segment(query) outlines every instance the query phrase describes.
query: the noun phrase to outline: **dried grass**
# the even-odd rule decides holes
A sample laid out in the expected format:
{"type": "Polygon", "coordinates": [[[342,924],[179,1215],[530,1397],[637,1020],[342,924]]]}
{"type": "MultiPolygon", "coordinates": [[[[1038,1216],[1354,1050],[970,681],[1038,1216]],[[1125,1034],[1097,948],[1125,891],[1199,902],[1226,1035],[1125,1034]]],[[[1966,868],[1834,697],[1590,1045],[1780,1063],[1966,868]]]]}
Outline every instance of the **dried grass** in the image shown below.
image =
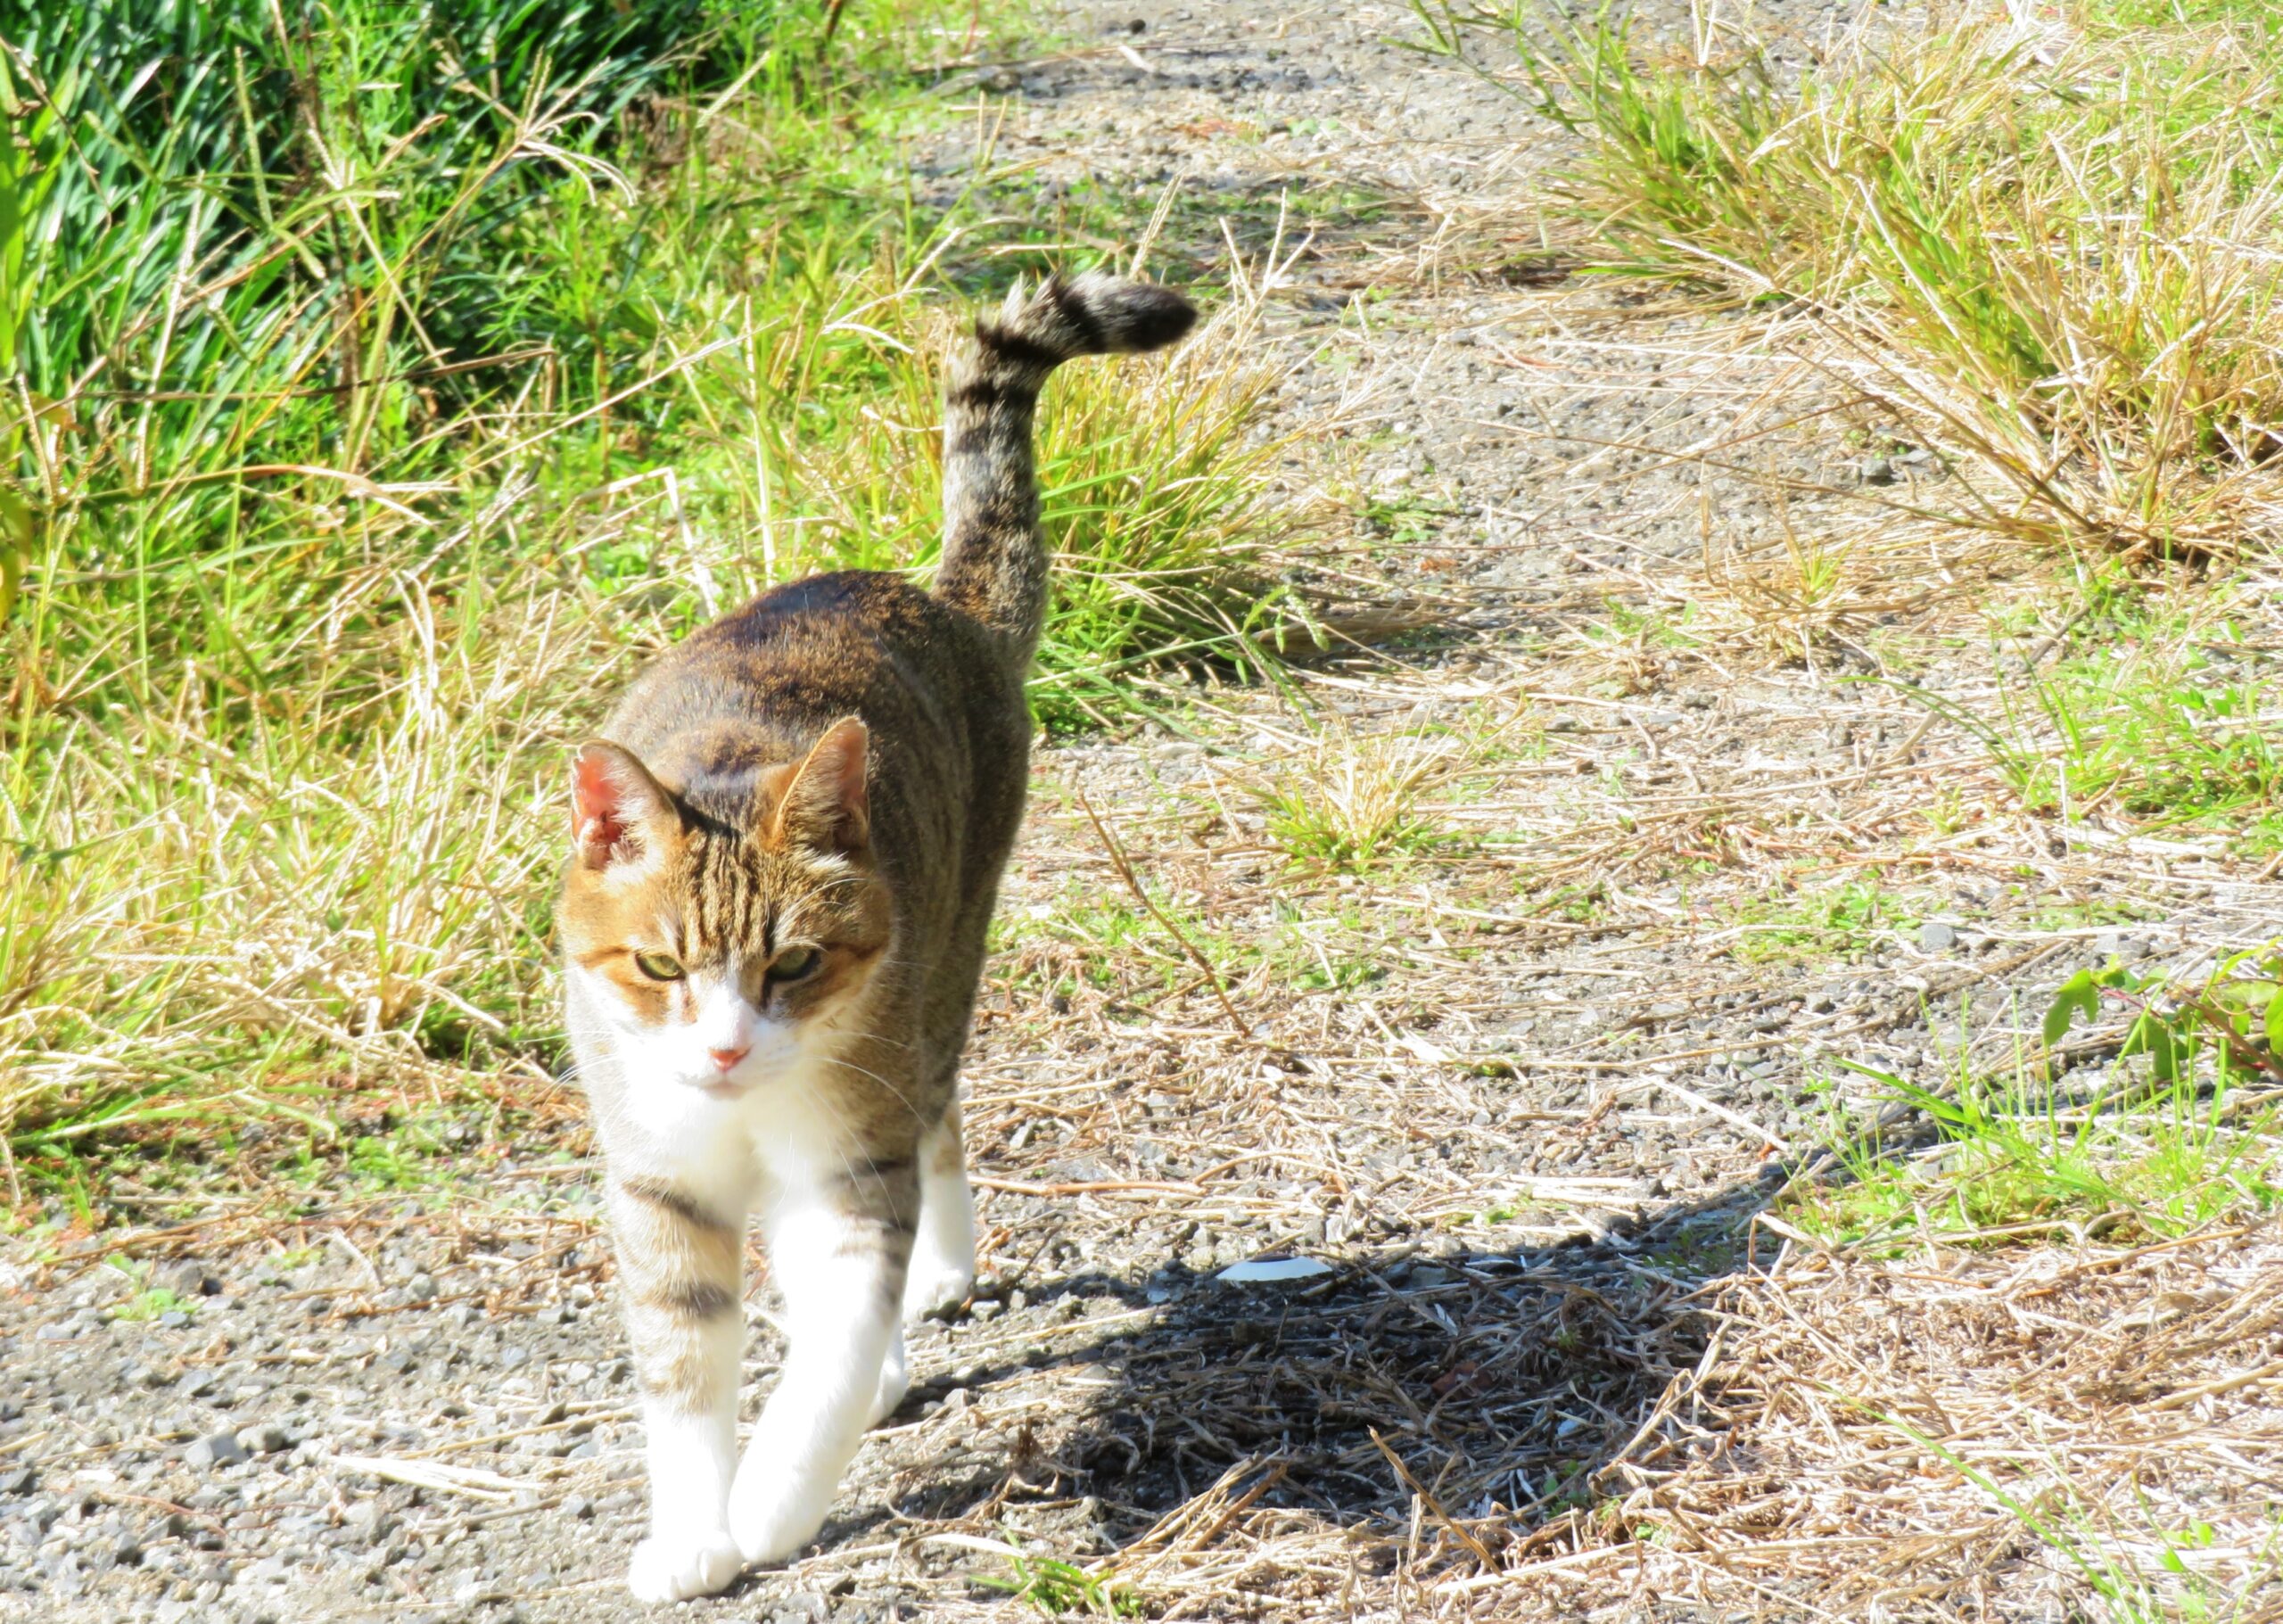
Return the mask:
{"type": "Polygon", "coordinates": [[[1619,1586],[1635,1597],[1677,1596],[1745,1616],[1867,1619],[2272,1618],[2279,1556],[2266,1491],[2283,1448],[2275,1391],[2283,1382],[2283,1252],[2268,1229],[2229,1228],[2156,1248],[1999,1254],[1937,1250],[1893,1265],[1789,1249],[1767,1274],[1732,1282],[1715,1300],[1718,1356],[1679,1379],[1660,1406],[1666,1415],[1609,1473],[1613,1503],[1578,1517],[1529,1564],[1449,1583],[1446,1594],[1528,1595],[1533,1576],[1561,1574],[1579,1597],[1619,1586]]]}

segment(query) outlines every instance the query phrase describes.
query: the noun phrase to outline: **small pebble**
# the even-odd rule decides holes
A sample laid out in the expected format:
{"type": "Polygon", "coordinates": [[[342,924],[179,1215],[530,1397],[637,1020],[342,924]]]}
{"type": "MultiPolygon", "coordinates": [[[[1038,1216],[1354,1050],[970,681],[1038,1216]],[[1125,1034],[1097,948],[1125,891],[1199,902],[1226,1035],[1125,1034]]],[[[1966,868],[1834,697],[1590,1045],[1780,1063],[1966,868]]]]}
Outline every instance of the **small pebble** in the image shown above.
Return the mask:
{"type": "Polygon", "coordinates": [[[193,1469],[202,1471],[219,1465],[237,1463],[248,1459],[248,1451],[236,1436],[227,1432],[218,1432],[194,1441],[185,1452],[185,1459],[193,1469]]]}
{"type": "Polygon", "coordinates": [[[235,1440],[247,1453],[267,1455],[277,1453],[288,1447],[293,1440],[285,1428],[276,1422],[261,1422],[241,1429],[235,1436],[235,1440]]]}

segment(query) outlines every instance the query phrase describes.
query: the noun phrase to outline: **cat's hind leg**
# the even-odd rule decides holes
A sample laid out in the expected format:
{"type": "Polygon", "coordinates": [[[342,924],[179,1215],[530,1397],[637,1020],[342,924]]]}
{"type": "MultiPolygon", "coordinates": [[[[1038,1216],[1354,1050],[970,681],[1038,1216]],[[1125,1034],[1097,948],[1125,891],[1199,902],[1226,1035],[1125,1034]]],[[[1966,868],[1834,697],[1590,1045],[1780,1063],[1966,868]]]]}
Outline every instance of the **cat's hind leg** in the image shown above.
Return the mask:
{"type": "Polygon", "coordinates": [[[893,1331],[866,1423],[868,1429],[888,1417],[898,1408],[910,1389],[911,1380],[902,1330],[899,1323],[893,1331]]]}
{"type": "Polygon", "coordinates": [[[964,1300],[972,1290],[976,1274],[976,1224],[972,1193],[964,1158],[959,1104],[953,1098],[938,1124],[922,1139],[919,1150],[920,1220],[902,1299],[902,1315],[909,1320],[964,1300]]]}

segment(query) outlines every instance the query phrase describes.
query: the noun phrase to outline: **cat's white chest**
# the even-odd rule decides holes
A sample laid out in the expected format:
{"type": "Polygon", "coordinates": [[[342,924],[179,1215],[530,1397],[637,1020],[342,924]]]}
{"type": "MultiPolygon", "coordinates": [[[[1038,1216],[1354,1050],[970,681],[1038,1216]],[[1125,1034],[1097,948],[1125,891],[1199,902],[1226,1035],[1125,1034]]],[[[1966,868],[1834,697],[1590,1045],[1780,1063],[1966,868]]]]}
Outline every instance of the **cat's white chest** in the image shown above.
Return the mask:
{"type": "Polygon", "coordinates": [[[657,1173],[685,1180],[695,1189],[738,1193],[742,1206],[752,1207],[759,1187],[811,1184],[818,1173],[841,1165],[846,1134],[827,1105],[822,1064],[804,1059],[733,1100],[719,1100],[680,1083],[631,1081],[623,1102],[626,1116],[646,1141],[657,1173]]]}

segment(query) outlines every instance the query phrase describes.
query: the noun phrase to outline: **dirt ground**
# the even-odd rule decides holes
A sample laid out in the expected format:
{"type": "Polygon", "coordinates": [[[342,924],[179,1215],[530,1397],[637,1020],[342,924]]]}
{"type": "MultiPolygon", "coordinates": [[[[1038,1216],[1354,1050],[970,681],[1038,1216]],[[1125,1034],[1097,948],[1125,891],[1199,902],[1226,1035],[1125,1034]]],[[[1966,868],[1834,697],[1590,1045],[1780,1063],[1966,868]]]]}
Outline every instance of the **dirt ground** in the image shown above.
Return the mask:
{"type": "MultiPolygon", "coordinates": [[[[1817,1522],[1812,1457],[1738,1442],[1743,1348],[1786,1337],[1917,1391],[1911,1361],[1968,1358],[2007,1390],[2071,1379],[2050,1331],[1945,1342],[1876,1328],[1919,1312],[1909,1281],[1858,1273],[1801,1248],[1763,1209],[1786,1179],[1809,1171],[1833,1101],[1874,1086],[1837,1060],[1932,1083],[1966,1045],[2004,1046],[2072,970],[2112,953],[2158,960],[2274,930],[2273,887],[2195,841],[2100,845],[2098,818],[2064,838],[1994,807],[1991,769],[1973,743],[1883,680],[1896,674],[1966,703],[2050,625],[1993,639],[1951,589],[1971,576],[1981,604],[2032,584],[1861,516],[1872,494],[1919,476],[1907,456],[1867,465],[1763,314],[1706,312],[1663,294],[1569,275],[1536,200],[1571,139],[1477,74],[1417,52],[1406,7],[1281,2],[1084,4],[1068,14],[1073,49],[992,71],[974,87],[1006,107],[992,160],[1043,197],[1085,182],[1186,200],[1168,217],[1161,271],[1224,276],[1232,243],[1265,281],[1282,424],[1337,425],[1290,467],[1365,520],[1309,546],[1306,578],[1363,602],[1401,603],[1423,629],[1356,657],[1313,663],[1291,689],[1200,688],[1132,735],[1043,752],[967,1076],[985,1278],[969,1308],[917,1332],[910,1398],[867,1444],[813,1554],[693,1605],[695,1620],[1026,1616],[1001,1547],[1119,1568],[1150,1612],[1166,1617],[2065,1618],[2068,1565],[1999,1526],[1912,1512],[1896,1484],[1863,1486],[1893,1520],[1848,1518],[1851,1545],[1817,1522]],[[1452,754],[1448,791],[1426,798],[1451,838],[1355,874],[1293,866],[1269,828],[1277,785],[1325,783],[1326,742],[1452,754]],[[1878,532],[1847,555],[1840,602],[1799,609],[1802,551],[1878,532]],[[1759,1570],[1690,1552],[1831,1539],[1826,1562],[1759,1570]],[[1859,911],[1800,919],[1780,877],[1840,897],[1865,872],[1884,877],[1859,911]],[[1330,1266],[1282,1283],[1216,1278],[1245,1259],[1305,1257],[1330,1266]],[[1639,1541],[1652,1504],[1689,1537],[1639,1541]],[[1917,811],[1940,799],[1955,828],[1933,839],[1917,811]],[[1133,903],[1129,870],[1174,917],[1133,903]]],[[[59,1620],[618,1620],[634,1612],[619,1579],[646,1511],[628,1364],[574,1098],[543,1096],[502,1146],[472,1109],[447,1191],[388,1190],[368,1176],[321,1182],[281,1218],[273,1197],[218,1196],[210,1212],[61,1264],[9,1263],[0,1282],[0,1617],[59,1620]],[[125,1250],[195,1307],[142,1321],[113,1317],[136,1287],[98,1258],[125,1250]]],[[[2040,1255],[2103,1282],[2098,1298],[2056,1297],[2053,1323],[2110,1324],[2149,1293],[2179,1290],[2193,1250],[2166,1262],[2040,1255]]],[[[2271,1356],[2264,1322],[2182,1346],[2169,1381],[2220,1382],[2271,1356]]],[[[2248,1269],[2228,1301],[2273,1303],[2259,1241],[2214,1242],[2211,1268],[2248,1269]]],[[[924,173],[956,184],[994,111],[926,157],[924,173]]],[[[769,1293],[753,1292],[752,1376],[774,1364],[769,1293]]],[[[1942,1289],[1943,1312],[1993,1289],[1995,1263],[1942,1289]]],[[[2226,1494],[2225,1463],[2204,1463],[2203,1493],[2226,1494]]]]}

